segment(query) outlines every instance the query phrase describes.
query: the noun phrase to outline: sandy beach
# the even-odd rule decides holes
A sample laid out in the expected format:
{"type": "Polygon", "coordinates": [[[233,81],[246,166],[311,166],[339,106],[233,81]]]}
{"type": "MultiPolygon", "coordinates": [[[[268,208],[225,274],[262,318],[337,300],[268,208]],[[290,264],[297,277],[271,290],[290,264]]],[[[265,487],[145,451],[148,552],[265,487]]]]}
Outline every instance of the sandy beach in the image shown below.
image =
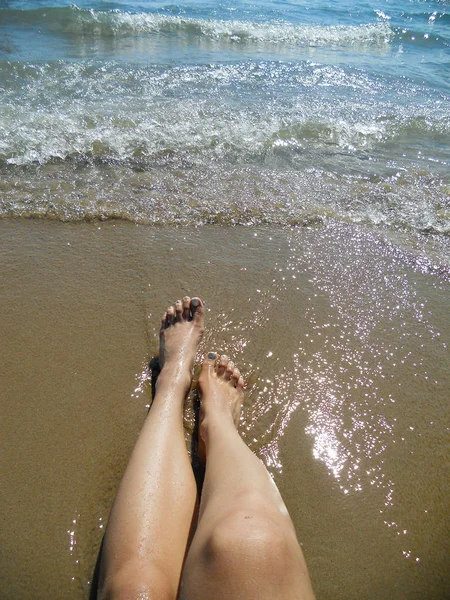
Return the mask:
{"type": "MultiPolygon", "coordinates": [[[[198,357],[206,350],[226,351],[237,360],[250,383],[240,429],[245,440],[266,464],[283,493],[297,529],[318,598],[446,598],[450,591],[446,563],[449,553],[448,497],[449,493],[448,429],[449,359],[448,280],[443,272],[427,272],[386,240],[360,227],[334,223],[311,228],[153,227],[122,222],[66,224],[42,220],[4,220],[0,222],[1,300],[2,460],[0,549],[3,575],[0,581],[1,598],[86,598],[112,498],[152,398],[145,377],[147,361],[157,353],[157,333],[161,313],[169,303],[186,294],[200,294],[207,306],[207,332],[198,357]]],[[[188,405],[186,416],[187,441],[193,413],[188,405]]]]}

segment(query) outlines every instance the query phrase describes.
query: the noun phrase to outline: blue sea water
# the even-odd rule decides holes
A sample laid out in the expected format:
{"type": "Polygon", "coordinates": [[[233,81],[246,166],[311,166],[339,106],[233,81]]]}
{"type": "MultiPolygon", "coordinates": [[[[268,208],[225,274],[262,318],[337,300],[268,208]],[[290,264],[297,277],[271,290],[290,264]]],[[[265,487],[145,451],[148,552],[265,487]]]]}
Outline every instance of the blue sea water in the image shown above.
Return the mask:
{"type": "Polygon", "coordinates": [[[393,0],[292,2],[273,0],[261,2],[87,2],[3,0],[0,4],[0,214],[4,216],[37,216],[71,220],[120,218],[151,223],[302,224],[332,219],[445,236],[450,232],[450,14],[447,0],[393,0]]]}

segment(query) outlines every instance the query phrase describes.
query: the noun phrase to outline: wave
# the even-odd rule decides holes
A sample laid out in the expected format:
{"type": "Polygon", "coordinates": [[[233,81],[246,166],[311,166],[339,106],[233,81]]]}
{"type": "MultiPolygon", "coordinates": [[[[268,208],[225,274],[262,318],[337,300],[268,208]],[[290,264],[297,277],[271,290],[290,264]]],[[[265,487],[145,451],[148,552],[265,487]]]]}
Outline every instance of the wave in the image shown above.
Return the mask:
{"type": "Polygon", "coordinates": [[[344,173],[338,175],[313,167],[297,170],[248,165],[231,167],[223,164],[205,164],[201,166],[166,165],[143,169],[139,165],[77,164],[67,162],[40,166],[4,166],[0,168],[0,218],[26,217],[56,219],[69,222],[117,219],[156,225],[195,225],[212,224],[253,226],[266,224],[317,227],[332,218],[346,222],[435,235],[450,240],[450,186],[424,169],[391,169],[391,173],[381,177],[354,176],[344,173]]]}
{"type": "Polygon", "coordinates": [[[420,116],[389,116],[364,120],[320,115],[316,117],[307,114],[277,115],[256,115],[244,109],[230,116],[226,106],[213,112],[208,106],[186,101],[175,107],[162,107],[151,115],[139,114],[90,114],[88,110],[75,113],[71,111],[42,111],[37,117],[33,112],[18,116],[11,115],[10,121],[17,126],[0,139],[0,164],[23,165],[54,163],[68,160],[79,163],[110,163],[144,167],[175,163],[197,165],[211,160],[239,164],[285,164],[295,168],[313,162],[318,166],[328,165],[328,169],[340,169],[339,165],[345,157],[348,162],[363,165],[372,155],[377,161],[399,159],[399,152],[422,161],[432,161],[436,168],[448,169],[446,150],[450,133],[450,117],[430,119],[420,116]]]}
{"type": "Polygon", "coordinates": [[[74,6],[63,8],[51,8],[28,10],[1,10],[3,24],[36,25],[74,36],[125,36],[163,34],[196,37],[200,39],[233,44],[284,44],[302,46],[375,46],[388,44],[393,38],[394,34],[389,24],[384,22],[354,26],[328,26],[294,25],[287,22],[277,21],[258,23],[240,20],[211,20],[150,13],[133,13],[116,10],[105,11],[87,10],[74,6]]]}
{"type": "Polygon", "coordinates": [[[401,43],[409,43],[414,44],[414,46],[422,49],[443,48],[448,48],[450,44],[450,38],[448,35],[448,26],[446,25],[442,32],[438,32],[435,30],[431,33],[427,31],[412,29],[403,29],[399,28],[395,30],[396,39],[401,43]]]}
{"type": "Polygon", "coordinates": [[[109,63],[69,63],[60,61],[43,64],[0,63],[3,111],[0,115],[0,164],[45,164],[53,161],[135,163],[150,167],[164,163],[202,164],[212,160],[256,164],[283,163],[298,168],[310,163],[336,171],[342,170],[341,156],[367,167],[370,156],[376,161],[397,160],[403,155],[423,161],[430,159],[448,170],[448,140],[450,136],[450,118],[448,114],[448,95],[429,96],[428,90],[404,81],[369,77],[363,72],[307,62],[296,64],[242,62],[230,65],[201,65],[173,67],[132,67],[109,63]]]}

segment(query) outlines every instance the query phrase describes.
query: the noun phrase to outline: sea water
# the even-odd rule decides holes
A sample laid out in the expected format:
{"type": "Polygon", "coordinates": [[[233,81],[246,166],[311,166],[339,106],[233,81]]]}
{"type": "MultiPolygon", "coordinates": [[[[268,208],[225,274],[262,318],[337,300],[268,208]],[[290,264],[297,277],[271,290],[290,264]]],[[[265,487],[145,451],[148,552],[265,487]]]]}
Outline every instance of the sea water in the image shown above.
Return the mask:
{"type": "Polygon", "coordinates": [[[307,224],[332,219],[447,237],[450,230],[450,83],[450,18],[447,1],[385,0],[330,2],[146,2],[36,2],[14,0],[0,2],[0,215],[46,217],[68,221],[119,218],[141,223],[307,224]]]}

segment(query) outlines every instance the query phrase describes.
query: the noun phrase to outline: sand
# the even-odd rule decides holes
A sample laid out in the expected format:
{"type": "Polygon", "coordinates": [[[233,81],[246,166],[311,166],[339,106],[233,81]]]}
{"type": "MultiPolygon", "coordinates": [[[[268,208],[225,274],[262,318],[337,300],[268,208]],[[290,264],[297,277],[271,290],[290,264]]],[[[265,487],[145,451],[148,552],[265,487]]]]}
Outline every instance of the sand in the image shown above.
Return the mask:
{"type": "MultiPolygon", "coordinates": [[[[408,255],[370,231],[341,224],[296,229],[208,227],[194,228],[157,228],[122,222],[66,224],[42,220],[0,221],[1,329],[0,371],[2,382],[0,593],[1,598],[86,599],[113,495],[150,403],[150,391],[144,382],[147,360],[156,353],[159,318],[167,305],[185,294],[199,294],[206,300],[208,330],[199,354],[212,349],[233,355],[250,382],[240,429],[245,440],[267,465],[286,500],[302,544],[318,599],[447,598],[450,590],[446,566],[450,545],[448,509],[449,487],[449,284],[443,272],[429,273],[408,255]]],[[[186,412],[187,440],[193,414],[186,412]]]]}

